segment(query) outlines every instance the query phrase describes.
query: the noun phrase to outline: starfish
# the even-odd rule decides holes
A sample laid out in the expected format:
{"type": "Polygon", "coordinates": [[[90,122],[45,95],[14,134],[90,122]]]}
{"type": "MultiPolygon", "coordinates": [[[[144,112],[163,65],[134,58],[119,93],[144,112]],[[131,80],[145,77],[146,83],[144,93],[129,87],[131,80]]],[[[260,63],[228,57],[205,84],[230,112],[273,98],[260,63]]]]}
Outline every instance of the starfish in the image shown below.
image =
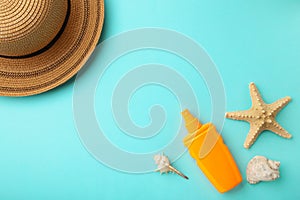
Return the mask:
{"type": "Polygon", "coordinates": [[[291,99],[290,97],[286,97],[279,100],[271,104],[266,104],[263,100],[257,88],[254,83],[250,83],[249,87],[250,91],[250,95],[252,100],[252,106],[249,110],[232,112],[227,112],[225,117],[237,120],[241,120],[246,121],[250,123],[250,130],[243,146],[248,149],[250,148],[257,138],[263,131],[268,130],[273,132],[282,137],[291,139],[292,135],[288,133],[285,129],[281,127],[275,118],[279,111],[289,103],[291,99]]]}

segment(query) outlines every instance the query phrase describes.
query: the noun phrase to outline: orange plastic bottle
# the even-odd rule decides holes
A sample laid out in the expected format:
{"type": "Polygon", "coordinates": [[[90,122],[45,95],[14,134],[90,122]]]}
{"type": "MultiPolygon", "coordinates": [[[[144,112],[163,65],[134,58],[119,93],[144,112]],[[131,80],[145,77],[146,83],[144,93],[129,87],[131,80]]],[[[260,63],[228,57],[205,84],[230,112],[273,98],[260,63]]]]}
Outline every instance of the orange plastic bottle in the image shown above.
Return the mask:
{"type": "Polygon", "coordinates": [[[186,127],[189,133],[183,140],[184,144],[188,149],[192,157],[196,160],[197,164],[206,176],[219,192],[223,193],[228,191],[232,189],[240,183],[241,183],[242,179],[240,172],[227,146],[225,145],[221,136],[217,131],[214,125],[210,123],[202,125],[197,118],[196,118],[187,110],[182,111],[182,115],[185,121],[186,127]]]}

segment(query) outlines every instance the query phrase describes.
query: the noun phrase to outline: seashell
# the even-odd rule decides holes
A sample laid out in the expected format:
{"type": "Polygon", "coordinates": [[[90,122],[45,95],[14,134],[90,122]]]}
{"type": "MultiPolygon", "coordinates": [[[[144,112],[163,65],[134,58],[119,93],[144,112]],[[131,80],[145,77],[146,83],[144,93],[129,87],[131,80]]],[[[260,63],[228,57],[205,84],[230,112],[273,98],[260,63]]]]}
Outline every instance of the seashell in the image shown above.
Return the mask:
{"type": "Polygon", "coordinates": [[[278,178],[279,178],[279,171],[280,163],[281,162],[277,161],[270,160],[263,156],[256,156],[250,160],[248,164],[246,172],[247,176],[247,181],[251,184],[255,184],[261,181],[272,181],[278,178]]]}
{"type": "Polygon", "coordinates": [[[157,171],[159,171],[161,173],[167,173],[171,171],[169,167],[170,165],[170,163],[168,157],[164,155],[158,154],[154,156],[154,160],[157,166],[157,171]]]}
{"type": "Polygon", "coordinates": [[[171,165],[169,160],[168,157],[162,154],[158,154],[154,156],[154,160],[157,166],[158,167],[156,171],[159,171],[161,174],[166,173],[172,172],[177,174],[186,179],[188,179],[188,177],[172,166],[171,165]]]}

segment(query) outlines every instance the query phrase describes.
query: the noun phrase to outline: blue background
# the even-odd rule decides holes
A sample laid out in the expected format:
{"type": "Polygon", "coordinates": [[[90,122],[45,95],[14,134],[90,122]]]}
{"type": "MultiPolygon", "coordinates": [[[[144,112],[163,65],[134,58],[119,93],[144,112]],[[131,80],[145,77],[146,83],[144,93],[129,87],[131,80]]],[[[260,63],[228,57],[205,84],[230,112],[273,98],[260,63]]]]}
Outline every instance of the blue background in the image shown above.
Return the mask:
{"type": "MultiPolygon", "coordinates": [[[[298,127],[300,104],[299,80],[300,66],[300,2],[296,0],[267,0],[263,1],[255,0],[249,1],[239,0],[187,0],[183,1],[171,0],[107,0],[104,30],[101,41],[128,30],[146,27],[159,27],[175,30],[190,37],[201,45],[208,53],[216,64],[223,80],[226,91],[228,111],[249,109],[251,103],[247,86],[252,81],[256,83],[267,104],[287,95],[292,96],[292,102],[277,116],[278,122],[294,136],[290,141],[269,132],[264,132],[250,150],[243,149],[243,143],[250,126],[246,123],[237,121],[225,120],[222,136],[235,158],[244,178],[247,163],[254,155],[263,155],[281,162],[281,178],[273,182],[250,185],[244,180],[242,184],[228,193],[220,194],[214,189],[186,152],[174,165],[189,176],[190,180],[185,180],[175,175],[159,175],[159,173],[139,174],[127,174],[108,168],[97,161],[89,154],[81,143],[76,131],[73,119],[72,101],[74,78],[58,88],[37,96],[17,98],[0,97],[0,199],[204,199],[299,199],[300,164],[299,159],[300,151],[298,127]]],[[[129,105],[133,120],[142,125],[149,123],[144,110],[158,99],[146,97],[159,91],[160,99],[172,106],[174,98],[164,94],[160,89],[150,86],[148,93],[136,94],[129,105]]],[[[195,77],[183,68],[194,89],[199,92],[198,97],[201,110],[201,121],[209,122],[211,109],[210,98],[201,77],[195,77]]],[[[177,66],[181,64],[180,61],[164,55],[146,51],[129,58],[125,58],[115,65],[132,66],[134,60],[138,63],[163,60],[177,66]]],[[[133,151],[146,151],[155,149],[155,146],[132,146],[125,136],[111,136],[111,140],[123,148],[133,151]]],[[[119,71],[117,66],[112,66],[101,84],[105,88],[105,84],[109,85],[109,75],[119,71]]],[[[168,108],[168,116],[178,115],[178,108],[168,108]]]]}

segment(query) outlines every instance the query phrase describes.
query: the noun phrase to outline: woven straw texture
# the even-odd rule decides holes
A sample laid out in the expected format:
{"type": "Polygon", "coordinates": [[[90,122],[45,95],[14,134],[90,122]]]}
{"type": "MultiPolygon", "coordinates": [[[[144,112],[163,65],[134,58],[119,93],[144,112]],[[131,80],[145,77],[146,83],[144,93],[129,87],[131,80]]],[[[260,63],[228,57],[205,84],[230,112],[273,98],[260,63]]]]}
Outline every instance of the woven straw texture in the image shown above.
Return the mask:
{"type": "Polygon", "coordinates": [[[75,75],[88,59],[96,45],[100,36],[104,19],[104,0],[0,0],[0,95],[5,96],[26,96],[41,93],[51,89],[63,83],[75,75]]]}

